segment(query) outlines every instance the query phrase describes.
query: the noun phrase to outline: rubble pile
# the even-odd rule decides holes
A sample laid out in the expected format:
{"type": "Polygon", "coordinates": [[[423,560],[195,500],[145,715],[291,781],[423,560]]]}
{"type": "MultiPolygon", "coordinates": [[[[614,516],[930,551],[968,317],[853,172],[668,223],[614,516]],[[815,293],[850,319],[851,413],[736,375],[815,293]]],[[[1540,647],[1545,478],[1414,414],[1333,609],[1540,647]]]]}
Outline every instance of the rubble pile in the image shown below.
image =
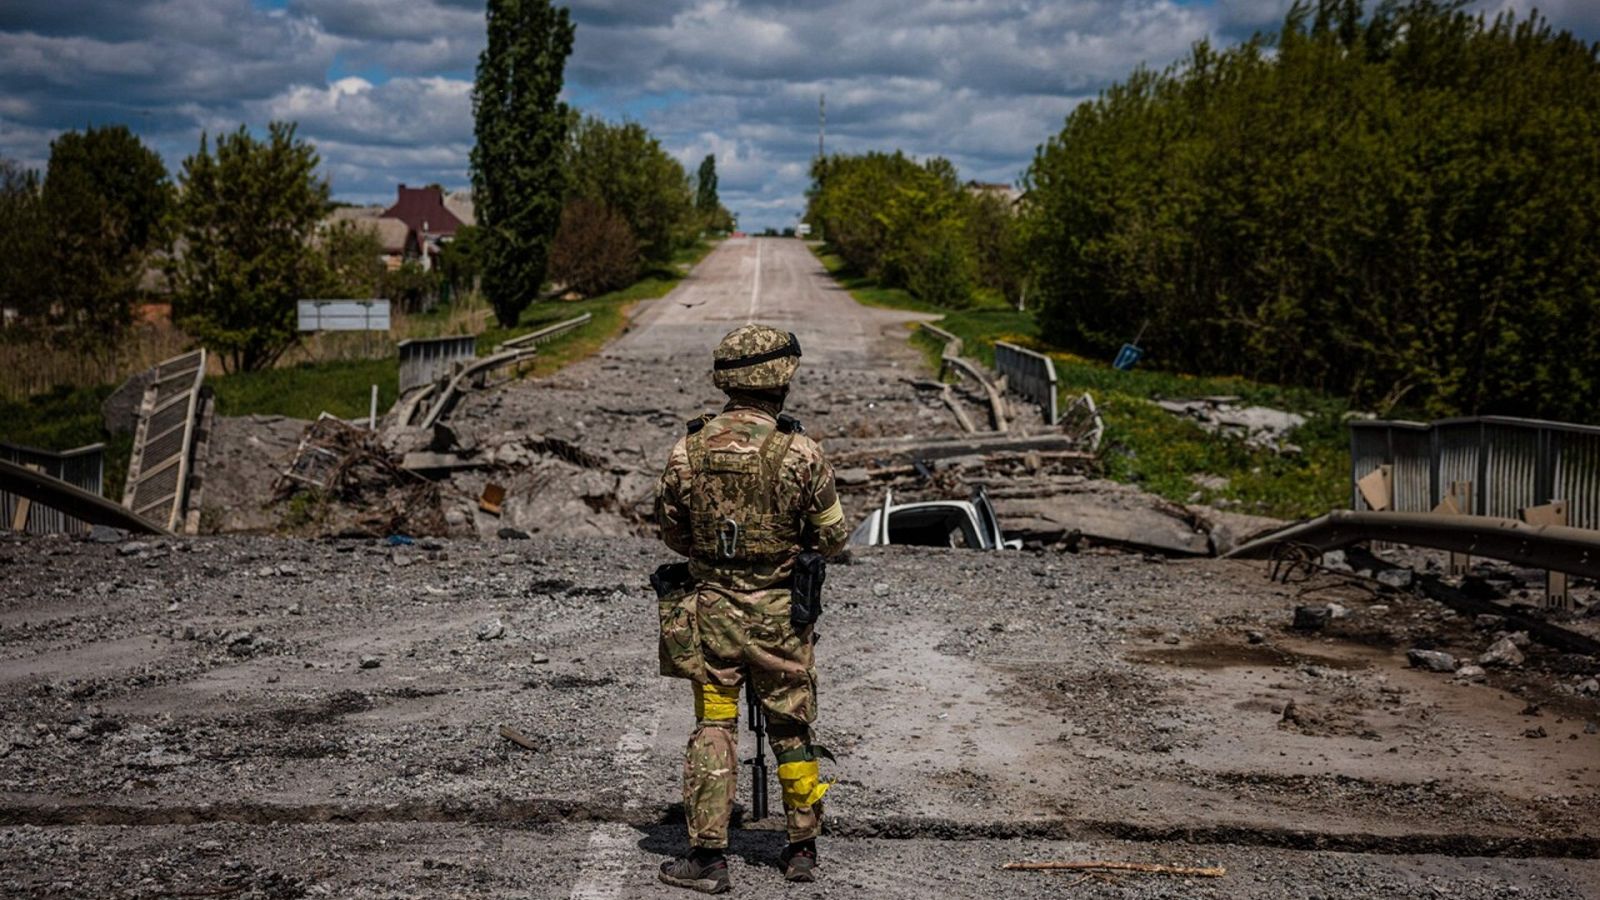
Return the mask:
{"type": "Polygon", "coordinates": [[[1192,400],[1158,400],[1154,402],[1163,409],[1176,415],[1194,420],[1205,431],[1241,438],[1247,446],[1283,454],[1298,454],[1302,448],[1287,441],[1288,436],[1307,421],[1305,416],[1264,406],[1241,406],[1239,396],[1211,396],[1192,400]]]}
{"type": "Polygon", "coordinates": [[[272,503],[283,508],[283,525],[291,531],[306,531],[325,536],[382,536],[392,534],[440,535],[446,531],[438,486],[397,463],[375,434],[327,415],[309,425],[294,459],[275,485],[272,503]]]}

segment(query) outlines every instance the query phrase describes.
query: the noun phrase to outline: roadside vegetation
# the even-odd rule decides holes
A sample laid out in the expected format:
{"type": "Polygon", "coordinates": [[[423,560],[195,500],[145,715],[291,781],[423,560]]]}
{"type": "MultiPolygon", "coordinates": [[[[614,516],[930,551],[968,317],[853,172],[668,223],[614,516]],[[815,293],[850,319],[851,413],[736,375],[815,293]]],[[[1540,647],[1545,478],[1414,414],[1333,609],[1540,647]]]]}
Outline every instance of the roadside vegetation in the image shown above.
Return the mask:
{"type": "MultiPolygon", "coordinates": [[[[1482,17],[1447,2],[1297,2],[1278,30],[1223,49],[1199,42],[1186,59],[1161,72],[1140,70],[1074,111],[1042,147],[1012,193],[961,179],[950,162],[882,152],[830,157],[815,163],[806,219],[827,244],[823,259],[862,302],[939,313],[975,357],[992,360],[992,340],[1006,338],[1053,354],[1065,397],[1091,389],[1107,418],[1105,473],[1176,500],[1201,499],[1277,516],[1316,514],[1348,502],[1347,414],[1355,407],[1392,417],[1504,414],[1595,422],[1600,412],[1600,155],[1600,48],[1550,28],[1538,15],[1482,17]],[[1213,435],[1145,401],[1223,395],[1312,417],[1288,439],[1302,451],[1282,456],[1213,435]],[[1145,356],[1131,372],[1108,365],[1125,343],[1138,343],[1145,356]],[[1196,486],[1202,473],[1227,478],[1224,488],[1196,486]]],[[[912,338],[936,359],[934,341],[912,338]]]]}
{"type": "Polygon", "coordinates": [[[1137,342],[1146,353],[1140,368],[1252,379],[1343,396],[1384,416],[1404,408],[1428,417],[1500,413],[1591,422],[1600,416],[1600,237],[1600,48],[1514,12],[1488,18],[1433,0],[1366,5],[1356,0],[1322,0],[1294,5],[1279,30],[1221,50],[1201,41],[1184,60],[1161,72],[1141,70],[1075,109],[1022,175],[1013,205],[996,207],[1005,191],[961,180],[948,160],[916,161],[898,152],[829,157],[814,164],[807,219],[853,271],[939,307],[960,310],[980,304],[986,292],[1038,311],[1039,338],[1089,358],[1112,358],[1124,343],[1137,342]]]}

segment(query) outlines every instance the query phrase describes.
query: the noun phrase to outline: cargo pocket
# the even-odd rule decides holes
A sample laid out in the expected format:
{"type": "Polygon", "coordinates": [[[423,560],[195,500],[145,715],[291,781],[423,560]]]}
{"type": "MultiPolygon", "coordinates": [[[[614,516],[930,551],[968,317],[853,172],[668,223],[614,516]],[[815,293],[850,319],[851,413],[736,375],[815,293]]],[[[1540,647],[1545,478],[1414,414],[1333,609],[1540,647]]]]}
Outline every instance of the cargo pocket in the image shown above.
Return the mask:
{"type": "Polygon", "coordinates": [[[705,681],[705,666],[700,647],[700,633],[697,614],[698,592],[691,589],[673,593],[658,601],[660,617],[660,638],[659,642],[660,674],[669,677],[685,678],[699,682],[705,681]]]}

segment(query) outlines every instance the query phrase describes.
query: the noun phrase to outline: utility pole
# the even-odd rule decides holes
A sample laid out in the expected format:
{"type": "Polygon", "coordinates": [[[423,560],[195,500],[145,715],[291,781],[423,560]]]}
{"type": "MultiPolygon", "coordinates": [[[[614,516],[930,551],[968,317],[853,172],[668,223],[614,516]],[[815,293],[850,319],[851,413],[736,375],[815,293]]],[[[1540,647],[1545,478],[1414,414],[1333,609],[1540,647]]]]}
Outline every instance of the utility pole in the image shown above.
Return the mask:
{"type": "Polygon", "coordinates": [[[818,160],[825,158],[825,124],[826,120],[825,111],[825,93],[819,95],[819,127],[818,160]]]}

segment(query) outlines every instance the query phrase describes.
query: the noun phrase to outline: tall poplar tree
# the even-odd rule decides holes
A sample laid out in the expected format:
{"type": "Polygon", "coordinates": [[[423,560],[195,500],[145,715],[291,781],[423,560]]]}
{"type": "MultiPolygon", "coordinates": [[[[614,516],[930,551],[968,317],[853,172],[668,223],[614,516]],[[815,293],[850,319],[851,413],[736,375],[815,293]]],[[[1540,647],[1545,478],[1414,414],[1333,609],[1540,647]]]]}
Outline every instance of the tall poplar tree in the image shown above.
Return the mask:
{"type": "Polygon", "coordinates": [[[700,165],[697,176],[696,207],[700,213],[709,214],[715,213],[720,203],[718,192],[718,179],[716,171],[716,163],[714,154],[708,154],[700,165]]]}
{"type": "Polygon", "coordinates": [[[471,171],[483,259],[481,287],[503,327],[516,325],[522,311],[538,296],[546,271],[550,244],[560,222],[564,189],[562,163],[570,109],[559,100],[565,63],[573,48],[574,28],[567,9],[555,7],[547,0],[489,0],[487,11],[487,45],[479,59],[473,96],[476,144],[471,153],[471,171]]]}

